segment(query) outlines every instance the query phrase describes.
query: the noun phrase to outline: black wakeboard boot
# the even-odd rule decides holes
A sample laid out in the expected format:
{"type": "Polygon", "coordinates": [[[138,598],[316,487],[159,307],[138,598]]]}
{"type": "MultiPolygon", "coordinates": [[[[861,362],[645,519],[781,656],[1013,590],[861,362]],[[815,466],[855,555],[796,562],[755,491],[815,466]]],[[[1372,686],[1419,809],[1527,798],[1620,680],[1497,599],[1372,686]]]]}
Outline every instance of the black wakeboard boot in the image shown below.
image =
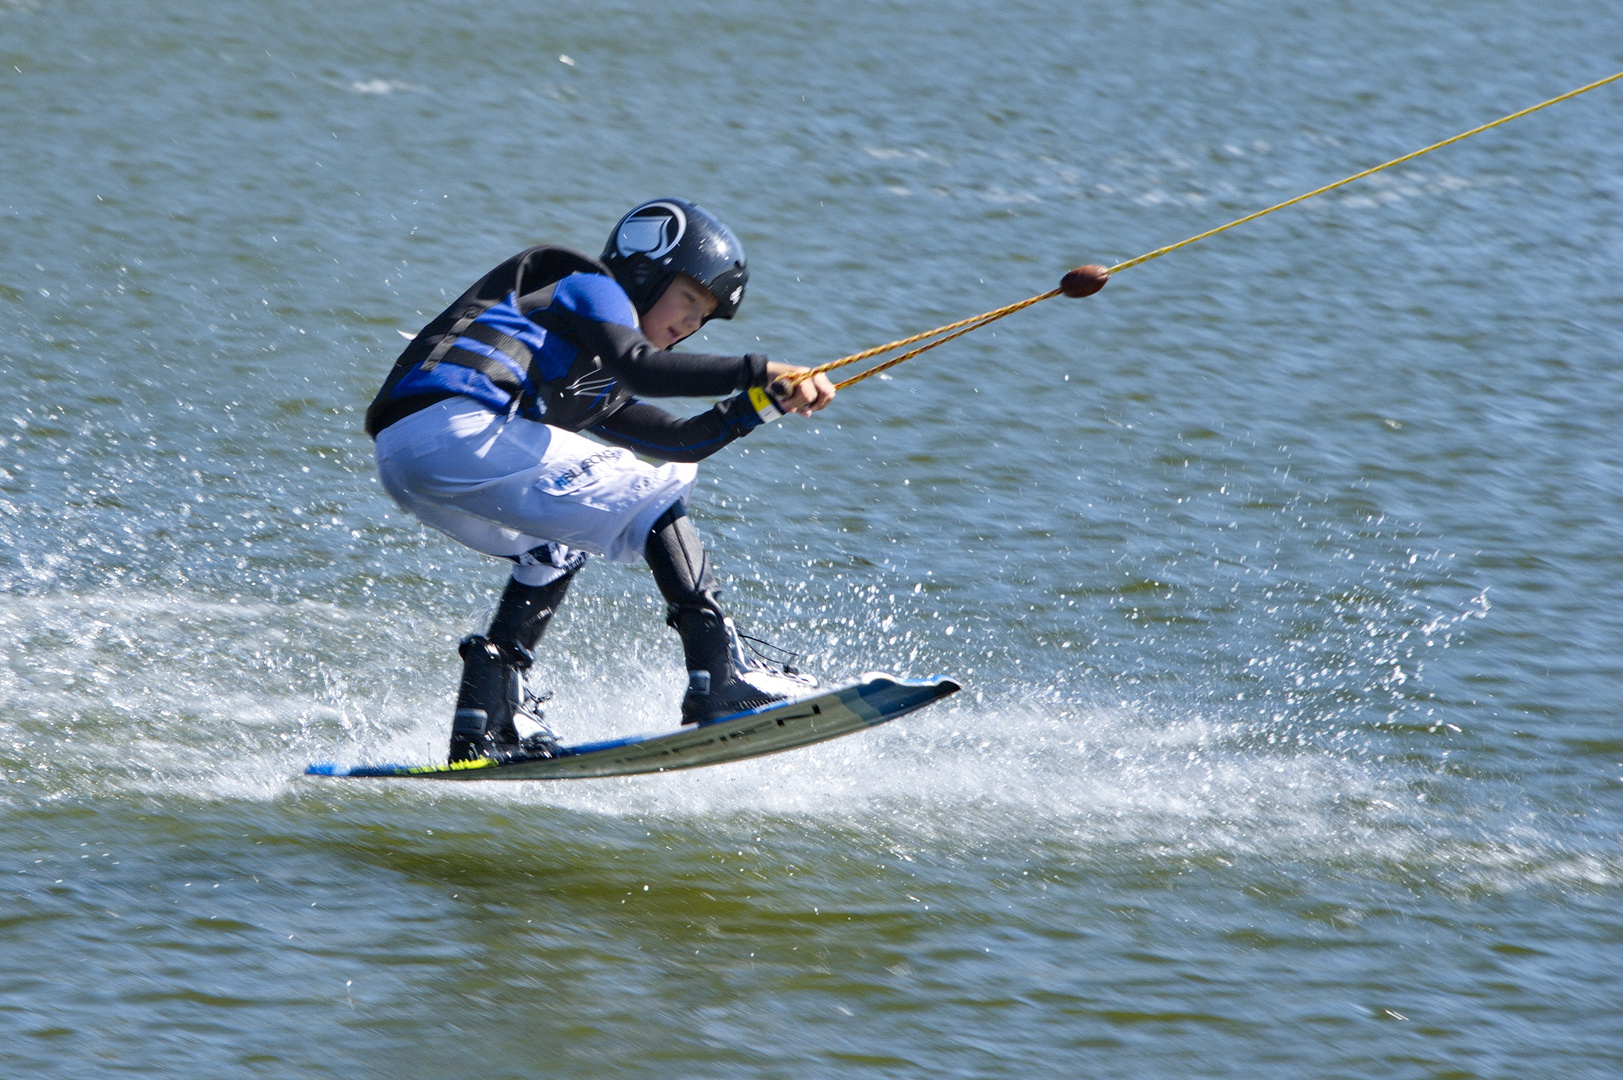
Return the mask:
{"type": "Polygon", "coordinates": [[[816,680],[786,671],[775,671],[745,657],[732,623],[718,603],[706,553],[698,534],[681,504],[675,505],[656,521],[646,542],[645,555],[667,605],[667,622],[681,635],[690,680],[682,702],[683,724],[704,722],[804,694],[817,686],[816,680]]]}
{"type": "Polygon", "coordinates": [[[731,619],[712,610],[683,609],[673,614],[682,641],[690,679],[681,703],[683,725],[702,723],[809,693],[818,686],[815,678],[787,670],[775,670],[745,655],[731,619]]]}
{"type": "Polygon", "coordinates": [[[537,695],[529,690],[524,677],[534,662],[534,650],[566,592],[574,569],[545,586],[528,586],[510,579],[487,634],[464,637],[458,648],[464,664],[450,738],[449,759],[452,763],[487,758],[504,761],[552,757],[557,752],[558,738],[546,724],[541,705],[551,694],[537,695]]]}

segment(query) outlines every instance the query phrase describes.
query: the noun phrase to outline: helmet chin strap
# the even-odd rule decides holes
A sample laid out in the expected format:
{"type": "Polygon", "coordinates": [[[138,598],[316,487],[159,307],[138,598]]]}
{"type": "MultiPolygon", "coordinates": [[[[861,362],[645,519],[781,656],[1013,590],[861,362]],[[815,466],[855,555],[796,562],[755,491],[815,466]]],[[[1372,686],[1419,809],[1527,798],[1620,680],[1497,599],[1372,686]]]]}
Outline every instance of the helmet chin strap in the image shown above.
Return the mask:
{"type": "Polygon", "coordinates": [[[635,305],[639,320],[655,307],[677,277],[677,273],[668,273],[654,288],[647,291],[641,299],[636,301],[635,305]]]}

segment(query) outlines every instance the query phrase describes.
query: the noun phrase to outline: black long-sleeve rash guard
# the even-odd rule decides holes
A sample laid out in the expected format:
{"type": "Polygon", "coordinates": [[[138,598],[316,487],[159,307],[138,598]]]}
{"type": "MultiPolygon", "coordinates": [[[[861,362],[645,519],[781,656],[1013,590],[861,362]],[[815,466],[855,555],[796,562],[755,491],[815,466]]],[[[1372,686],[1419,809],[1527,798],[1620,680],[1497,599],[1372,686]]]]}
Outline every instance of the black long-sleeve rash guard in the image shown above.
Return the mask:
{"type": "MultiPolygon", "coordinates": [[[[765,386],[767,358],[761,353],[735,357],[660,350],[634,328],[576,317],[567,320],[567,335],[583,352],[600,357],[604,371],[632,393],[656,397],[681,396],[717,396],[765,386]]],[[[633,399],[585,430],[612,444],[667,461],[698,462],[760,425],[761,419],[746,396],[734,396],[695,416],[682,419],[660,408],[633,399]]]]}
{"type": "Polygon", "coordinates": [[[634,328],[576,317],[570,321],[569,334],[580,349],[602,357],[605,369],[632,393],[654,397],[687,396],[719,396],[766,385],[767,356],[749,353],[742,357],[660,350],[634,328]]]}
{"type": "Polygon", "coordinates": [[[684,419],[645,402],[633,401],[599,424],[586,430],[605,441],[638,453],[668,461],[699,462],[763,423],[746,397],[739,395],[718,403],[704,413],[684,419]]]}

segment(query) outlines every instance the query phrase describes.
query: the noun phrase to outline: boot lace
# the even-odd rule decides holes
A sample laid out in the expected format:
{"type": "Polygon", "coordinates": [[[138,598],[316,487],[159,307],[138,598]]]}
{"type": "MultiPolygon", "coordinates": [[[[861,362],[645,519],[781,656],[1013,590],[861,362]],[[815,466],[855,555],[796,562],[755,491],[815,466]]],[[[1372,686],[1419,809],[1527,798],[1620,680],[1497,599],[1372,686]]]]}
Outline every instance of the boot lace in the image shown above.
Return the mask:
{"type": "Polygon", "coordinates": [[[739,632],[738,636],[758,660],[769,666],[776,666],[787,674],[796,675],[801,673],[793,664],[802,657],[802,653],[778,646],[760,638],[745,634],[739,632]]]}

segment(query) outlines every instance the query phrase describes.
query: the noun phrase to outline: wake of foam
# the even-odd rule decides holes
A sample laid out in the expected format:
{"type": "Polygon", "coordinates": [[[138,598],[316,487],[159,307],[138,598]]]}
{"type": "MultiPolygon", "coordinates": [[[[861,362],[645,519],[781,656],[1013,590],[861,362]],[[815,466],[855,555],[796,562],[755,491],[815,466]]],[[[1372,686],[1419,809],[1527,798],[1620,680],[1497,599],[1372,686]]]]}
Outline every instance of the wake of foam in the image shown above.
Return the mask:
{"type": "MultiPolygon", "coordinates": [[[[1062,842],[1079,852],[1126,847],[1147,858],[1287,860],[1363,872],[1434,876],[1496,888],[1543,878],[1590,886],[1623,882],[1623,859],[1589,839],[1527,826],[1528,804],[1509,782],[1447,771],[1438,757],[1412,753],[1379,717],[1366,723],[1336,697],[1289,714],[1175,687],[1103,704],[1093,687],[1013,682],[999,691],[975,690],[876,730],[779,756],[663,776],[568,782],[389,785],[387,798],[556,808],[610,818],[653,816],[682,821],[784,817],[951,847],[983,841],[1012,846],[1062,842]]],[[[15,805],[84,797],[275,801],[311,794],[364,804],[385,789],[370,783],[314,780],[299,775],[312,760],[427,762],[443,758],[454,680],[454,663],[350,671],[355,660],[321,655],[321,639],[355,643],[359,614],[308,601],[295,612],[261,606],[121,597],[115,606],[67,597],[20,600],[0,612],[10,660],[0,674],[8,705],[0,719],[1,800],[15,805]],[[284,644],[246,654],[232,643],[267,634],[284,644]],[[290,614],[311,636],[302,643],[286,635],[290,614]]],[[[667,640],[620,649],[611,679],[587,659],[565,661],[551,715],[569,742],[671,728],[682,683],[667,640]]]]}

